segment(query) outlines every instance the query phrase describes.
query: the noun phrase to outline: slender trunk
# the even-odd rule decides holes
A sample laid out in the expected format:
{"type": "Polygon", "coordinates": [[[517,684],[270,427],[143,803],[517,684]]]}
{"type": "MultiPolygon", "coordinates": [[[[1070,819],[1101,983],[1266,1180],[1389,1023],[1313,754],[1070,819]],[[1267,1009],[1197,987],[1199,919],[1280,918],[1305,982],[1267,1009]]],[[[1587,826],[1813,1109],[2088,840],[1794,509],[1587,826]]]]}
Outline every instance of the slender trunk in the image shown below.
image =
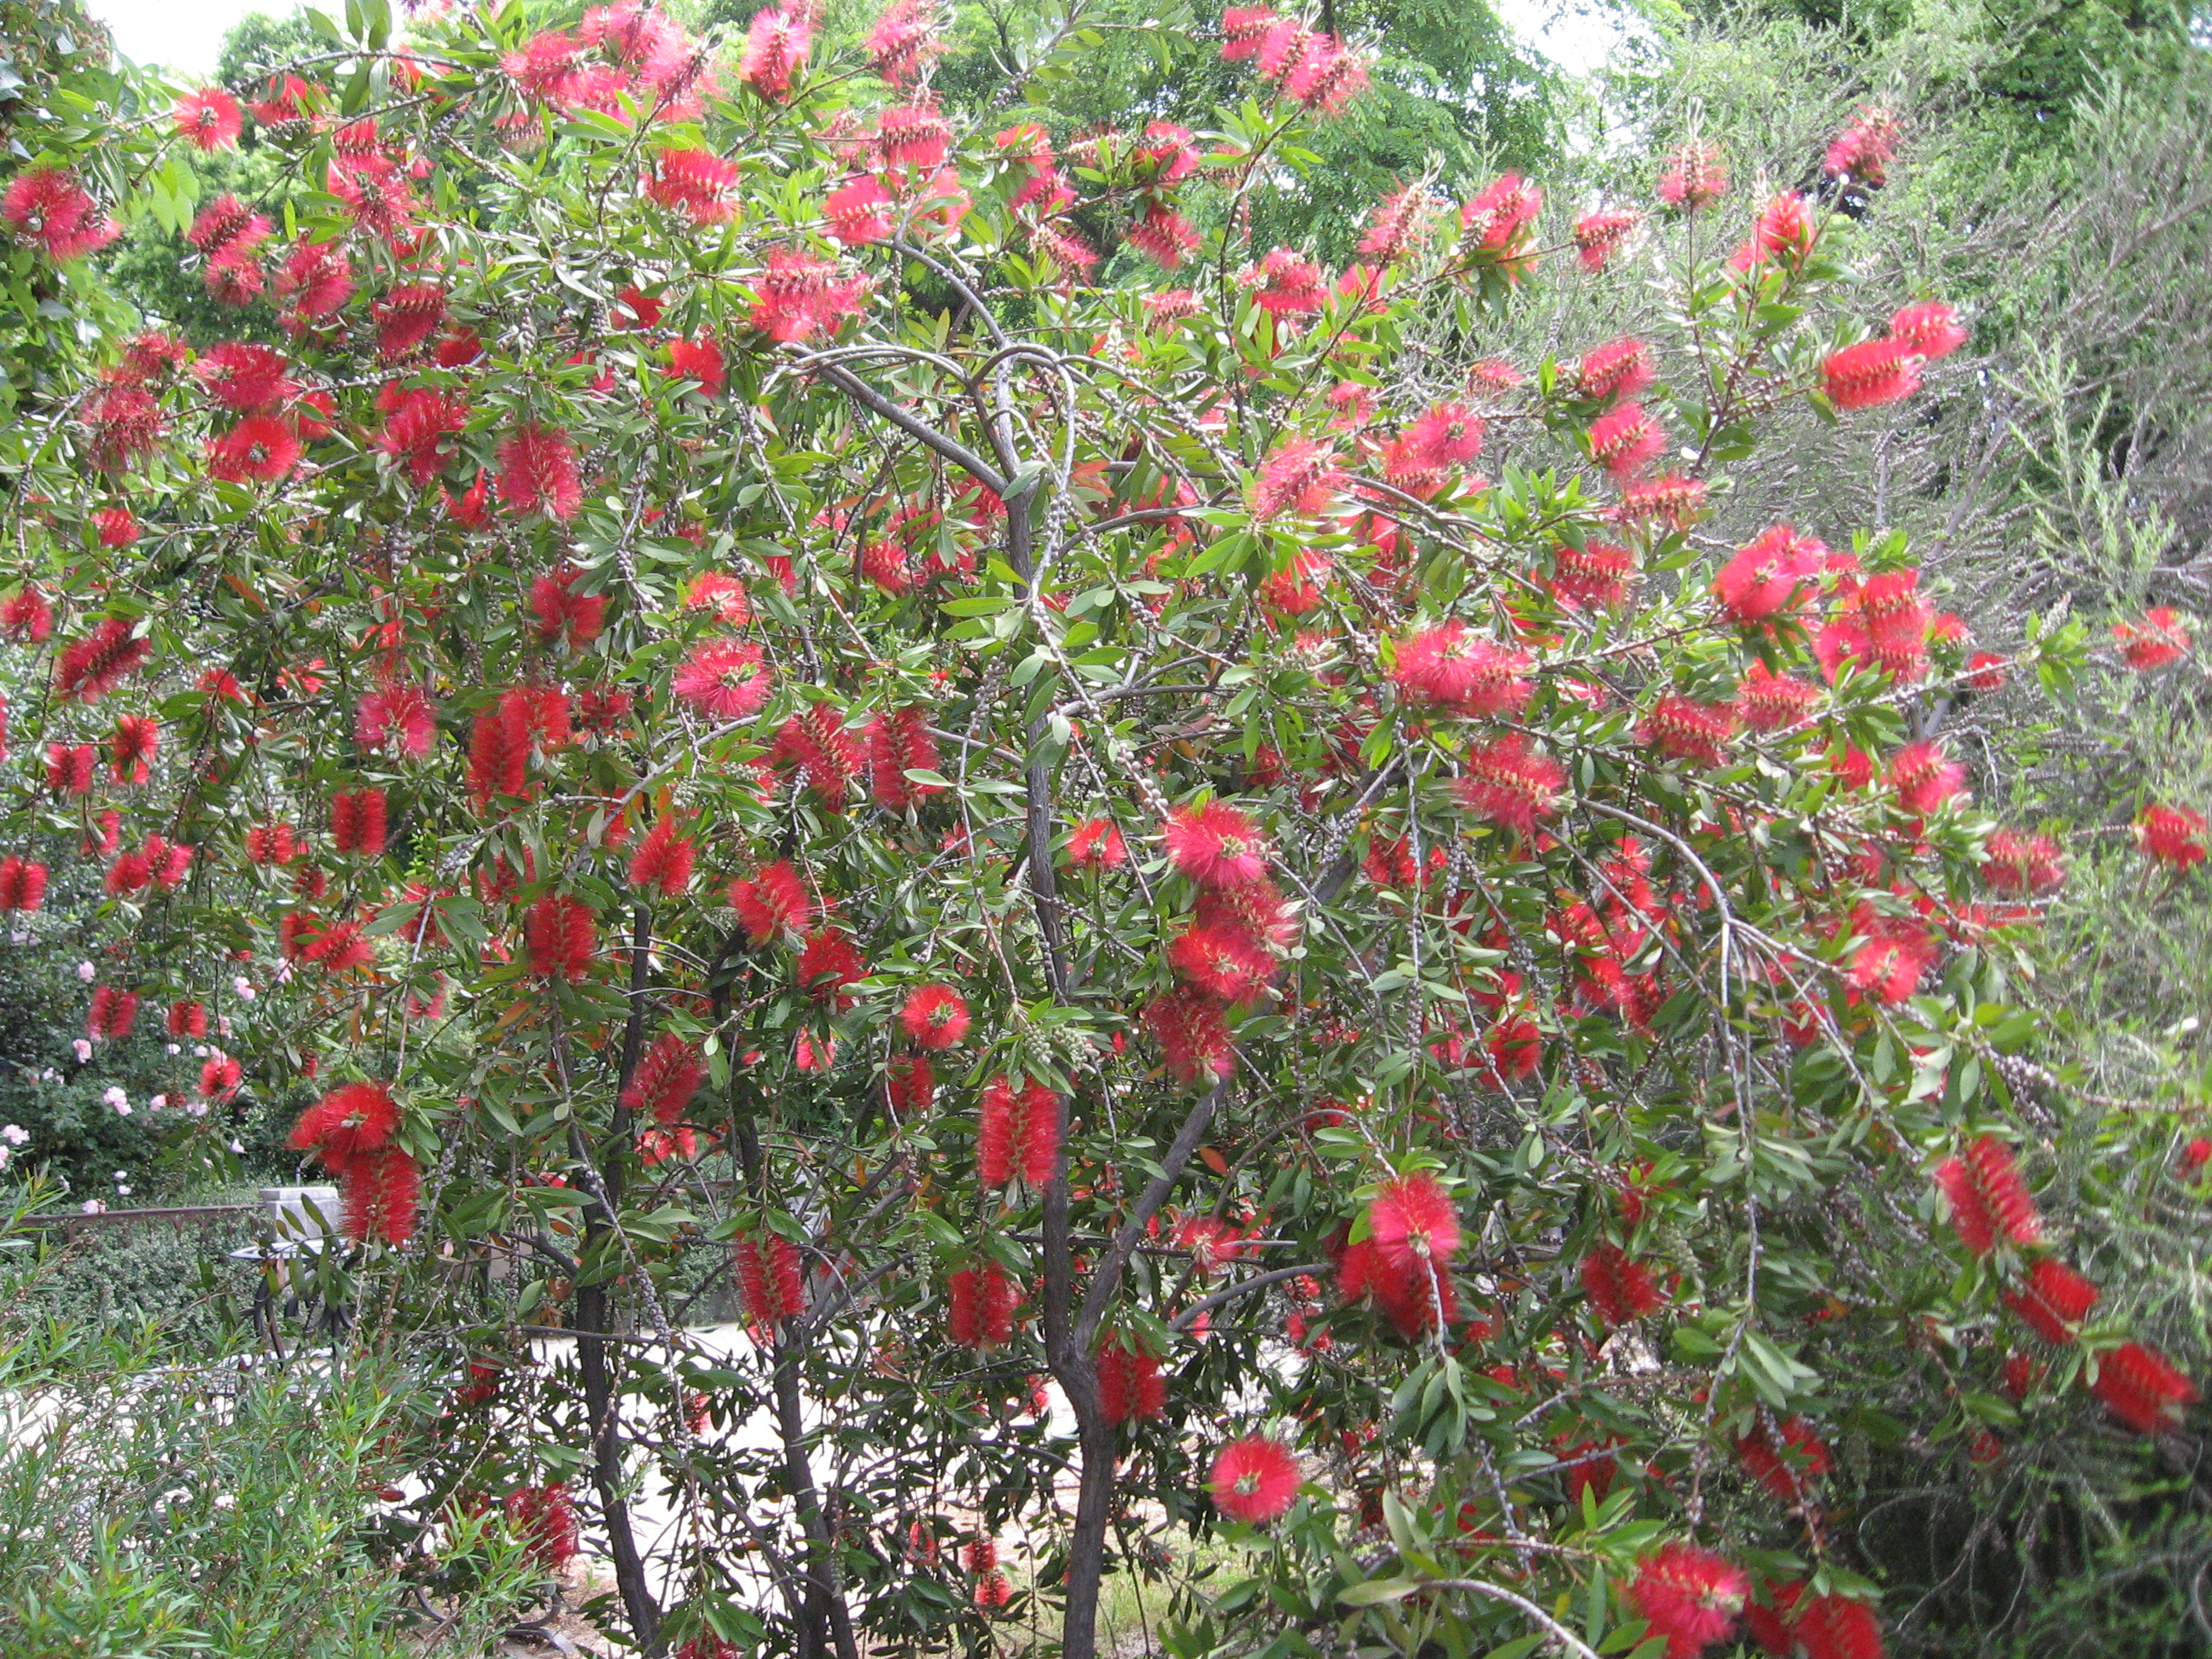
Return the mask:
{"type": "Polygon", "coordinates": [[[1079,1334],[1074,1292],[1070,1192],[1063,1162],[1044,1194],[1042,1229],[1044,1259],[1043,1324],[1048,1367],[1067,1399],[1076,1419],[1080,1459],[1079,1490],[1066,1571],[1060,1659],[1095,1659],[1097,1624],[1115,1459],[1115,1432],[1100,1401],[1094,1358],[1079,1334]]]}
{"type": "MultiPolygon", "coordinates": [[[[649,1585],[624,1492],[623,1443],[619,1418],[619,1390],[607,1356],[611,1311],[604,1282],[578,1287],[575,1321],[579,1362],[592,1437],[593,1482],[604,1514],[618,1594],[639,1648],[650,1658],[659,1654],[660,1609],[649,1585]]],[[[634,906],[629,1012],[622,1053],[617,1103],[612,1115],[610,1144],[617,1154],[593,1172],[600,1199],[588,1212],[581,1261],[589,1264],[616,1224],[622,1198],[620,1151],[629,1137],[629,1113],[618,1103],[641,1054],[651,914],[641,901],[634,906]]],[[[580,1132],[572,1128],[572,1146],[580,1158],[588,1158],[589,1149],[580,1132]]]]}
{"type": "Polygon", "coordinates": [[[821,1508],[806,1449],[797,1348],[787,1336],[777,1345],[775,1385],[779,1431],[784,1446],[786,1481],[805,1538],[806,1593],[796,1634],[798,1659],[821,1659],[825,1626],[838,1659],[859,1659],[850,1615],[837,1579],[832,1542],[821,1508]]]}

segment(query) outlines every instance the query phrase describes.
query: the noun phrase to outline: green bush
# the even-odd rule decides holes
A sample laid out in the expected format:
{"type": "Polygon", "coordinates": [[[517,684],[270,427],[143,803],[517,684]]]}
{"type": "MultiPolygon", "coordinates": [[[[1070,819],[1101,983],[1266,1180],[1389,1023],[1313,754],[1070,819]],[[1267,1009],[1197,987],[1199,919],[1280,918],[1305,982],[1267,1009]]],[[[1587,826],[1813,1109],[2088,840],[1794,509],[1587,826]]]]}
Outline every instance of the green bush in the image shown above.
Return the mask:
{"type": "Polygon", "coordinates": [[[9,1659],[115,1655],[140,1659],[424,1659],[482,1653],[537,1574],[496,1528],[459,1521],[432,1551],[402,1554],[380,1533],[378,1492],[402,1476],[410,1440],[427,1422],[405,1378],[377,1364],[281,1368],[264,1357],[207,1349],[190,1365],[161,1365],[149,1331],[100,1334],[85,1323],[36,1324],[20,1267],[0,1284],[0,1636],[9,1659]]]}

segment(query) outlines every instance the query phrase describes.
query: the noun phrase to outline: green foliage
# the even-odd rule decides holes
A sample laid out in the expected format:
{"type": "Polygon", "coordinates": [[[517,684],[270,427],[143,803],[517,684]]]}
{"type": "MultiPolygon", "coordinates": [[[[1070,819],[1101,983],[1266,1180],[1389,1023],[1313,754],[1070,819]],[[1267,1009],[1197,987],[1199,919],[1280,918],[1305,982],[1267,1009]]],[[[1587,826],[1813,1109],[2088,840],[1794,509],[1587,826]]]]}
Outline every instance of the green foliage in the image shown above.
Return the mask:
{"type": "Polygon", "coordinates": [[[45,1327],[27,1317],[19,1269],[0,1256],[0,1381],[8,1425],[0,1451],[0,1650],[27,1659],[98,1655],[151,1659],[453,1659],[481,1653],[534,1576],[516,1547],[477,1524],[459,1520],[440,1547],[403,1568],[380,1533],[379,1489],[399,1474],[399,1449],[422,1429],[419,1399],[402,1376],[374,1366],[284,1370],[261,1356],[228,1357],[210,1347],[183,1367],[160,1363],[153,1334],[126,1325],[45,1327]],[[410,1583],[429,1590],[442,1617],[434,1623],[410,1592],[410,1583]]]}

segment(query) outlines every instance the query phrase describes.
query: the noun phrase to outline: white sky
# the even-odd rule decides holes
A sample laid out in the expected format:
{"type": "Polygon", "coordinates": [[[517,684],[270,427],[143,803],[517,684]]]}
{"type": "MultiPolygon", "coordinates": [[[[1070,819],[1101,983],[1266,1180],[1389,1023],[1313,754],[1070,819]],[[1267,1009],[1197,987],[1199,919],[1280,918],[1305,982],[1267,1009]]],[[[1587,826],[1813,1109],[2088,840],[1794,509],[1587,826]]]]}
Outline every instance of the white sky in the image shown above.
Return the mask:
{"type": "MultiPolygon", "coordinates": [[[[254,11],[281,18],[296,9],[296,0],[88,0],[88,10],[108,25],[123,55],[142,64],[161,65],[186,78],[209,74],[213,69],[223,35],[242,17],[254,11]]],[[[343,15],[343,0],[332,0],[325,9],[343,15]]]]}
{"type": "MultiPolygon", "coordinates": [[[[89,0],[89,9],[110,27],[124,55],[143,64],[159,64],[185,78],[211,71],[222,36],[240,17],[256,11],[280,18],[297,9],[297,0],[89,0]]],[[[1514,33],[1571,72],[1585,72],[1601,64],[1620,34],[1617,22],[1583,0],[1491,0],[1514,33]]],[[[342,0],[330,0],[324,9],[342,16],[342,0]]]]}

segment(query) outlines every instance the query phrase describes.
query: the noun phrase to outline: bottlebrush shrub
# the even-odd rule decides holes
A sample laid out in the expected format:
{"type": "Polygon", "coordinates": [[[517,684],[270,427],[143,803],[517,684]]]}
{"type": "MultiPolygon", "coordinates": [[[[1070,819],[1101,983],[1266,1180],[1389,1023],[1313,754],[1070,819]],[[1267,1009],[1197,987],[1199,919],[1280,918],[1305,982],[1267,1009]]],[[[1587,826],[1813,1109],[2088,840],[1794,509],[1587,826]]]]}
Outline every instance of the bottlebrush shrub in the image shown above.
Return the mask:
{"type": "MultiPolygon", "coordinates": [[[[1845,1428],[1958,1444],[2004,1358],[1972,1334],[2011,1316],[2077,1339],[2114,1423],[2178,1432],[2195,1384],[2122,1330],[2128,1289],[2106,1275],[2093,1325],[2031,1260],[2069,1231],[2008,1093],[2035,1018],[2013,1002],[2063,864],[1914,714],[2016,663],[2061,679],[2089,661],[2079,628],[1974,652],[1899,537],[1783,515],[1747,470],[1790,398],[1872,432],[1891,400],[1942,392],[1958,319],[1909,294],[1862,311],[1849,223],[1820,204],[1739,201],[1717,153],[1653,163],[1650,201],[1577,226],[1511,176],[1463,203],[1394,192],[1350,270],[1224,237],[1365,82],[1364,52],[1298,14],[1232,8],[1224,51],[1251,94],[1204,139],[1161,126],[1055,147],[1032,110],[956,124],[933,95],[933,19],[902,3],[871,57],[832,57],[796,3],[721,47],[628,0],[559,27],[525,6],[428,15],[349,68],[252,118],[283,236],[220,242],[246,340],[193,352],[155,326],[102,337],[24,453],[22,550],[0,580],[17,772],[0,824],[11,908],[102,887],[85,1042],[118,1036],[131,997],[202,1005],[237,1065],[176,1133],[219,1145],[252,1093],[320,1075],[293,1143],[348,1184],[362,1341],[410,1340],[453,1376],[560,1326],[574,1356],[450,1419],[422,1459],[423,1526],[470,1493],[570,1481],[631,1635],[647,1647],[976,1640],[995,1605],[924,1540],[1019,1524],[1067,1659],[1093,1659],[1102,1574],[1158,1529],[1236,1521],[1267,1595],[1194,1582],[1178,1605],[1197,1649],[1362,1620],[1361,1643],[1463,1650],[1555,1636],[1554,1606],[1593,1644],[1699,1646],[1734,1627],[1751,1560],[1855,1630],[1878,1618],[1823,1449],[1845,1428]],[[1556,360],[1503,361],[1498,315],[1554,284],[1618,283],[1650,296],[1632,338],[1563,341],[1556,360]],[[733,1358],[682,1328],[710,1286],[749,1333],[733,1358]],[[159,720],[158,766],[98,767],[122,720],[159,720]],[[680,1526],[630,1525],[640,1481],[668,1493],[680,1526]],[[108,550],[98,516],[130,499],[139,538],[108,550]],[[725,1564],[774,1558],[767,1600],[725,1564]]],[[[2203,881],[2196,807],[2115,802],[2162,882],[2203,881]]],[[[41,190],[137,173],[103,160],[41,190]]]]}

